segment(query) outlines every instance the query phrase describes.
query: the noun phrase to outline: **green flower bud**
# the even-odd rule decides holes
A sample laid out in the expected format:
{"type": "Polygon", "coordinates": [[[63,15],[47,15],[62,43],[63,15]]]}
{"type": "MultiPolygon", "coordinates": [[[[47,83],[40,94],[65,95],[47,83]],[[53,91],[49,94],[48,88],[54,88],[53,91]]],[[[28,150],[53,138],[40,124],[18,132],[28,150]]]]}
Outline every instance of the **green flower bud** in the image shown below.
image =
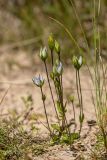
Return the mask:
{"type": "Polygon", "coordinates": [[[48,39],[48,45],[51,51],[52,50],[53,52],[55,45],[55,40],[53,34],[50,34],[49,38],[48,39]]]}
{"type": "Polygon", "coordinates": [[[73,64],[76,69],[78,68],[78,60],[76,56],[73,56],[72,61],[73,64]]]}
{"type": "Polygon", "coordinates": [[[60,62],[58,58],[57,60],[56,58],[55,65],[58,66],[60,62]]]}
{"type": "Polygon", "coordinates": [[[60,45],[55,39],[55,50],[57,54],[60,54],[60,45]]]}
{"type": "Polygon", "coordinates": [[[52,71],[50,74],[50,77],[53,81],[54,79],[54,75],[52,71]]]}
{"type": "Polygon", "coordinates": [[[46,99],[46,97],[43,93],[42,98],[42,100],[45,101],[46,99]]]}
{"type": "Polygon", "coordinates": [[[81,55],[78,59],[76,56],[73,56],[72,60],[73,66],[74,64],[75,69],[79,70],[81,67],[83,63],[83,60],[81,55]]]}
{"type": "Polygon", "coordinates": [[[70,95],[69,98],[69,99],[73,104],[74,100],[74,96],[70,95]]]}
{"type": "Polygon", "coordinates": [[[47,48],[45,47],[43,48],[41,48],[40,51],[40,57],[42,61],[46,61],[46,60],[48,57],[47,48]]]}

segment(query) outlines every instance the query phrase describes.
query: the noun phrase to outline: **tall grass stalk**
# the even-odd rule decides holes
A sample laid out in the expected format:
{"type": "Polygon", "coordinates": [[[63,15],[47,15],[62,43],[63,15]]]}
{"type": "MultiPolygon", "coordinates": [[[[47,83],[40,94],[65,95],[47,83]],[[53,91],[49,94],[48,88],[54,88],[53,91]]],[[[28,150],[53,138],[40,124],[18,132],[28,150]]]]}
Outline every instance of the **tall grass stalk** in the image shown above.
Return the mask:
{"type": "MultiPolygon", "coordinates": [[[[107,92],[105,79],[106,69],[103,61],[101,56],[100,39],[100,32],[99,25],[97,21],[96,14],[96,1],[94,0],[94,54],[95,58],[94,73],[94,78],[95,94],[95,100],[94,98],[95,103],[95,107],[97,120],[99,127],[100,130],[103,137],[104,145],[106,153],[107,153],[107,143],[106,126],[106,118],[105,118],[107,115],[107,97],[106,99],[107,92]]],[[[99,19],[100,9],[100,5],[101,1],[99,0],[98,7],[98,17],[99,19]]]]}
{"type": "Polygon", "coordinates": [[[77,10],[72,0],[68,0],[69,3],[72,7],[74,12],[79,25],[81,29],[82,33],[84,37],[84,39],[86,43],[88,53],[90,56],[90,50],[89,45],[87,40],[85,31],[84,30],[81,22],[79,16],[77,12],[77,10]]]}
{"type": "Polygon", "coordinates": [[[72,43],[73,42],[74,43],[80,53],[83,55],[83,51],[81,47],[79,45],[75,38],[74,38],[72,34],[66,26],[58,20],[54,18],[50,17],[49,18],[54,21],[63,28],[69,37],[72,43]]]}

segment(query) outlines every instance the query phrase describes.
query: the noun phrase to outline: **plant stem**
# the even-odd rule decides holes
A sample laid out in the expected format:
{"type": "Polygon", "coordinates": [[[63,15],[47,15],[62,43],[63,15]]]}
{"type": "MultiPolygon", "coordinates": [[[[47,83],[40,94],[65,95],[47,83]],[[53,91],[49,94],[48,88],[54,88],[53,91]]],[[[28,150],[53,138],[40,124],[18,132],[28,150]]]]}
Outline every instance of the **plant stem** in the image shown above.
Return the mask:
{"type": "Polygon", "coordinates": [[[59,52],[58,57],[59,61],[61,61],[61,57],[59,52]]]}
{"type": "MultiPolygon", "coordinates": [[[[78,71],[76,69],[76,82],[77,92],[79,103],[79,107],[82,107],[80,106],[81,104],[80,96],[79,92],[78,79],[78,72],[77,74],[78,71]]],[[[81,113],[81,108],[80,110],[80,115],[81,113]]]]}
{"type": "MultiPolygon", "coordinates": [[[[81,115],[79,115],[83,117],[84,114],[83,114],[83,98],[82,98],[82,90],[81,90],[80,73],[79,73],[79,69],[77,73],[78,73],[78,82],[79,82],[78,84],[79,84],[79,90],[80,90],[80,105],[82,105],[80,106],[80,110],[81,110],[81,115]]],[[[82,129],[82,125],[83,125],[83,120],[82,120],[82,122],[80,123],[80,134],[82,129]]],[[[83,119],[83,118],[82,118],[83,119]]]]}
{"type": "Polygon", "coordinates": [[[54,64],[53,54],[53,50],[51,50],[51,57],[52,69],[54,64]]]}
{"type": "Polygon", "coordinates": [[[63,103],[63,89],[62,84],[60,78],[61,77],[58,78],[59,82],[59,86],[58,90],[59,96],[59,100],[62,107],[63,114],[62,123],[62,127],[64,130],[66,125],[67,127],[67,122],[65,110],[65,107],[63,103]]]}
{"type": "Polygon", "coordinates": [[[49,78],[48,70],[47,67],[46,62],[44,62],[45,66],[46,73],[49,86],[52,99],[54,107],[56,114],[58,122],[59,121],[59,117],[56,109],[54,98],[51,86],[49,78]]]}
{"type": "Polygon", "coordinates": [[[83,103],[82,92],[81,88],[80,75],[79,71],[78,69],[78,74],[79,86],[80,92],[81,104],[81,110],[83,114],[83,103]]]}
{"type": "Polygon", "coordinates": [[[107,154],[107,138],[105,130],[104,132],[104,127],[102,126],[100,126],[103,136],[104,144],[106,152],[107,154]]]}
{"type": "Polygon", "coordinates": [[[75,114],[75,109],[73,101],[72,103],[74,116],[74,121],[76,121],[75,114]]]}
{"type": "Polygon", "coordinates": [[[79,92],[78,79],[78,72],[77,74],[78,71],[76,69],[76,82],[77,92],[79,103],[80,106],[80,96],[79,92]]]}
{"type": "MultiPolygon", "coordinates": [[[[61,89],[62,97],[62,101],[63,99],[63,84],[62,80],[63,78],[61,73],[60,80],[61,89]]],[[[59,62],[61,62],[61,56],[60,51],[58,55],[59,62]]]]}
{"type": "Polygon", "coordinates": [[[70,126],[68,124],[67,119],[65,114],[65,118],[66,124],[68,127],[67,126],[68,132],[69,135],[68,135],[70,139],[70,149],[72,149],[71,138],[70,126]]]}
{"type": "Polygon", "coordinates": [[[50,132],[50,136],[52,136],[52,134],[49,123],[48,117],[46,109],[45,101],[43,97],[44,97],[43,91],[41,86],[40,90],[41,89],[42,98],[44,110],[46,118],[46,120],[49,132],[50,132]]]}
{"type": "Polygon", "coordinates": [[[76,129],[76,122],[75,109],[73,101],[72,103],[73,111],[75,124],[74,133],[76,129]]]}
{"type": "MultiPolygon", "coordinates": [[[[80,79],[79,70],[76,70],[76,81],[77,91],[79,103],[80,109],[80,118],[83,116],[83,107],[82,94],[81,86],[80,79]]],[[[79,134],[81,133],[82,127],[83,121],[82,123],[80,119],[80,127],[79,134]]]]}

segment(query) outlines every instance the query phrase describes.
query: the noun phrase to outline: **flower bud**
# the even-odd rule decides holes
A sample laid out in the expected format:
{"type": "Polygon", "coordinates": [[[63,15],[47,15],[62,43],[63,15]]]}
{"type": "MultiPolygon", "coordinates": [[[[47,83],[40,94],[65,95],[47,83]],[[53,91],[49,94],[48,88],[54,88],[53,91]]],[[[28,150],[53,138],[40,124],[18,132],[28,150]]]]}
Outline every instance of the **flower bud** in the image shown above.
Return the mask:
{"type": "Polygon", "coordinates": [[[74,96],[70,95],[69,98],[69,102],[70,100],[73,104],[74,100],[74,96]]]}
{"type": "Polygon", "coordinates": [[[79,70],[81,67],[83,63],[83,60],[81,55],[78,59],[76,56],[73,56],[72,60],[73,66],[74,64],[75,69],[79,70]]]}
{"type": "Polygon", "coordinates": [[[83,63],[83,60],[81,55],[78,60],[78,62],[80,66],[81,67],[83,63]]]}
{"type": "Polygon", "coordinates": [[[33,80],[33,83],[39,87],[42,87],[44,84],[44,78],[43,77],[39,75],[38,77],[33,77],[32,82],[33,80]]]}
{"type": "Polygon", "coordinates": [[[57,54],[60,54],[60,45],[55,39],[55,50],[57,54]]]}
{"type": "Polygon", "coordinates": [[[43,93],[42,98],[42,100],[45,101],[46,99],[46,97],[43,93]]]}
{"type": "Polygon", "coordinates": [[[76,56],[73,56],[72,61],[73,64],[76,69],[78,68],[78,60],[76,56]]]}
{"type": "Polygon", "coordinates": [[[55,40],[53,34],[50,34],[49,38],[48,39],[48,45],[51,51],[53,51],[55,46],[55,40]]]}
{"type": "Polygon", "coordinates": [[[53,71],[54,75],[58,75],[58,76],[62,75],[63,69],[62,63],[60,61],[58,64],[58,60],[55,65],[53,67],[53,71]]]}
{"type": "Polygon", "coordinates": [[[50,74],[50,77],[53,81],[54,79],[54,75],[52,71],[50,74]]]}
{"type": "Polygon", "coordinates": [[[60,62],[57,67],[57,71],[59,75],[61,75],[63,71],[63,67],[61,62],[60,62]]]}
{"type": "Polygon", "coordinates": [[[43,48],[41,48],[40,51],[40,58],[43,60],[41,61],[46,61],[47,57],[48,57],[47,48],[45,47],[43,48]]]}

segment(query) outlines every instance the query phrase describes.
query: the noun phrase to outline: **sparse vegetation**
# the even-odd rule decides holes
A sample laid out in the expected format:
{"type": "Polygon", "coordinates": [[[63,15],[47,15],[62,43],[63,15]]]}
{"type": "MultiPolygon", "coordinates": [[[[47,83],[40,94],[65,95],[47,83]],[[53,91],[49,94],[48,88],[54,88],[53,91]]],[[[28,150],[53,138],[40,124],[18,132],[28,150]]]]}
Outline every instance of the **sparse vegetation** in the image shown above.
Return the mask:
{"type": "Polygon", "coordinates": [[[107,158],[107,87],[106,76],[107,72],[106,57],[106,52],[107,48],[106,41],[106,16],[107,5],[106,0],[94,0],[90,1],[80,0],[76,1],[68,0],[55,1],[51,0],[39,1],[20,0],[8,1],[3,0],[0,2],[1,14],[5,17],[0,19],[1,22],[4,21],[4,24],[1,23],[1,29],[0,34],[1,35],[0,44],[8,43],[7,48],[3,48],[2,52],[12,48],[14,53],[19,48],[30,50],[34,53],[41,47],[38,58],[35,54],[30,54],[29,56],[30,66],[28,61],[21,67],[25,60],[25,57],[18,58],[21,63],[17,62],[18,57],[15,53],[16,58],[8,58],[6,52],[6,67],[4,64],[4,56],[0,60],[0,65],[5,66],[3,70],[0,67],[1,74],[0,93],[4,91],[4,86],[8,84],[9,86],[1,99],[0,104],[0,160],[18,160],[49,159],[53,159],[61,157],[61,160],[73,157],[76,160],[106,160],[107,158]],[[9,32],[5,33],[6,29],[6,25],[5,14],[10,16],[8,28],[9,32]],[[13,81],[5,81],[3,80],[19,79],[21,76],[22,82],[13,81]],[[16,86],[19,87],[17,92],[11,90],[16,86]],[[69,71],[67,74],[67,69],[66,62],[69,63],[69,71]],[[19,101],[16,105],[17,93],[19,97],[19,101]],[[34,73],[35,71],[36,74],[31,81],[31,77],[34,73]],[[9,91],[11,91],[8,98],[6,97],[9,91]],[[27,80],[27,74],[29,75],[30,79],[27,80]],[[5,75],[9,70],[9,76],[5,75]],[[26,85],[20,89],[20,85],[26,85]],[[8,99],[12,100],[8,105],[8,99]],[[11,26],[13,21],[13,29],[11,26]],[[5,99],[5,107],[3,104],[5,99]],[[28,44],[31,44],[29,49],[28,44]],[[86,88],[87,85],[90,88],[86,88]],[[95,110],[92,113],[91,110],[95,110]]]}
{"type": "Polygon", "coordinates": [[[1,125],[0,126],[0,159],[3,160],[19,160],[32,159],[32,156],[39,156],[37,155],[42,154],[47,150],[43,147],[46,147],[48,143],[43,139],[40,140],[38,137],[33,135],[33,131],[36,135],[36,128],[31,125],[31,127],[30,125],[26,128],[24,124],[25,118],[27,119],[28,113],[27,115],[25,111],[26,117],[24,115],[23,117],[20,115],[15,114],[12,116],[11,114],[9,118],[4,117],[4,118],[0,120],[1,125]],[[30,131],[29,130],[30,127],[30,131]]]}

